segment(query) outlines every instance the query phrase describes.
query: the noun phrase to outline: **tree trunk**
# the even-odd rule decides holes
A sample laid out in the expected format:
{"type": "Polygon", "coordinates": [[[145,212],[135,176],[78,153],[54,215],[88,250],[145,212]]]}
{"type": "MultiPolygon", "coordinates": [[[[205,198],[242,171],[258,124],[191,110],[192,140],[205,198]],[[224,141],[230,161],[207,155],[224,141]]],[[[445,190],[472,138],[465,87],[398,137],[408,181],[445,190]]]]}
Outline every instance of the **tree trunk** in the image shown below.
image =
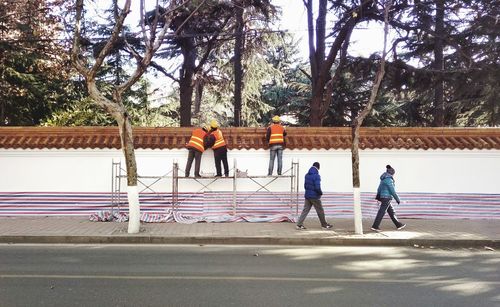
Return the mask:
{"type": "Polygon", "coordinates": [[[195,91],[194,110],[194,114],[197,115],[199,114],[201,109],[201,105],[203,94],[204,85],[203,81],[200,77],[195,79],[195,85],[194,87],[195,91]]]}
{"type": "Polygon", "coordinates": [[[321,115],[321,106],[323,102],[323,93],[321,92],[319,93],[313,93],[314,96],[312,97],[310,105],[310,126],[313,127],[321,127],[323,119],[321,115]]]}
{"type": "Polygon", "coordinates": [[[388,13],[392,5],[392,1],[388,1],[385,3],[384,14],[384,31],[383,50],[379,70],[377,71],[369,100],[366,106],[354,120],[352,126],[351,134],[352,140],[351,154],[352,160],[352,175],[353,185],[354,207],[355,234],[363,234],[361,204],[360,182],[359,165],[360,161],[359,156],[359,130],[364,120],[370,113],[377,97],[381,83],[385,73],[385,64],[388,29],[388,13]]]}
{"type": "Polygon", "coordinates": [[[128,233],[138,233],[140,229],[140,208],[137,184],[138,184],[137,166],[135,154],[133,132],[131,123],[125,108],[123,105],[121,96],[118,91],[114,91],[113,96],[113,101],[109,100],[98,91],[95,80],[91,78],[87,78],[86,81],[90,96],[96,104],[104,108],[117,122],[119,130],[122,151],[125,159],[127,176],[127,193],[129,209],[129,216],[128,233]]]}
{"type": "Polygon", "coordinates": [[[193,87],[190,82],[191,82],[191,78],[182,78],[180,81],[180,127],[187,127],[191,126],[191,111],[192,101],[193,87]]]}
{"type": "MultiPolygon", "coordinates": [[[[444,70],[443,50],[444,48],[443,44],[444,28],[444,0],[436,0],[435,32],[434,55],[434,69],[441,71],[444,70]]],[[[442,72],[435,75],[436,81],[434,89],[434,126],[440,127],[444,126],[445,122],[444,117],[445,110],[444,99],[444,84],[442,72]]]]}
{"type": "Polygon", "coordinates": [[[119,128],[119,134],[120,132],[122,150],[125,158],[127,175],[127,186],[136,186],[138,182],[137,179],[137,166],[133,138],[133,134],[132,125],[126,113],[120,118],[118,122],[120,123],[119,128]]]}
{"type": "Polygon", "coordinates": [[[184,60],[182,67],[180,71],[180,82],[179,87],[180,95],[180,127],[187,127],[191,126],[192,104],[192,99],[194,87],[193,86],[193,76],[195,75],[196,59],[196,51],[192,37],[183,40],[182,49],[184,60]]]}
{"type": "Polygon", "coordinates": [[[4,126],[5,124],[5,103],[3,99],[0,102],[0,126],[4,126]]]}
{"type": "Polygon", "coordinates": [[[352,169],[353,191],[353,200],[354,206],[353,206],[355,230],[355,234],[363,234],[362,220],[361,197],[360,185],[359,164],[359,126],[356,119],[351,131],[352,137],[351,157],[352,163],[352,169]]]}
{"type": "Polygon", "coordinates": [[[235,43],[234,50],[234,75],[235,81],[234,96],[234,127],[241,127],[241,120],[242,98],[242,81],[243,77],[242,62],[242,54],[244,37],[243,28],[244,24],[243,19],[243,7],[239,6],[237,10],[236,17],[235,43]]]}
{"type": "Polygon", "coordinates": [[[352,145],[351,149],[352,171],[352,183],[354,188],[358,188],[360,187],[359,164],[359,129],[358,125],[354,124],[351,129],[352,145]]]}
{"type": "Polygon", "coordinates": [[[129,216],[128,233],[138,233],[140,230],[140,208],[137,182],[137,168],[133,138],[133,132],[130,120],[126,112],[118,119],[122,150],[125,158],[127,177],[127,193],[129,208],[129,216]]]}
{"type": "MultiPolygon", "coordinates": [[[[337,28],[333,42],[328,42],[329,47],[326,49],[326,40],[331,38],[326,32],[326,25],[329,1],[325,0],[318,1],[318,8],[316,12],[313,11],[313,0],[303,1],[307,11],[309,57],[311,72],[311,77],[312,97],[310,103],[309,125],[318,127],[322,125],[323,119],[328,109],[330,97],[326,97],[328,91],[325,87],[331,79],[331,69],[340,50],[344,45],[346,50],[350,39],[350,34],[355,26],[361,19],[355,16],[349,18],[335,24],[333,28],[337,28]],[[314,25],[314,16],[316,15],[316,25],[314,25]]],[[[363,2],[359,10],[363,10],[364,7],[368,8],[372,5],[372,1],[361,1],[363,2]]]]}

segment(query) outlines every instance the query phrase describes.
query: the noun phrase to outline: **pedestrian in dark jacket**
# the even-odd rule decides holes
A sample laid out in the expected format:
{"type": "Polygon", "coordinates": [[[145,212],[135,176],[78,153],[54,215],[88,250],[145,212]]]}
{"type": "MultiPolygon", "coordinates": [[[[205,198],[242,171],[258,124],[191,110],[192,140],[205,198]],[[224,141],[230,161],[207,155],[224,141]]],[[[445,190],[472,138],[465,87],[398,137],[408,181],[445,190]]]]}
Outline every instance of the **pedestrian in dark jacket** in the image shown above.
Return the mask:
{"type": "Polygon", "coordinates": [[[330,229],[333,227],[326,222],[324,211],[321,200],[321,197],[323,193],[321,189],[321,178],[319,174],[320,165],[318,162],[314,162],[313,165],[305,176],[304,186],[305,190],[305,201],[303,210],[297,222],[296,227],[298,230],[302,230],[306,229],[303,223],[309,212],[312,206],[314,206],[320,221],[321,225],[323,229],[330,229]]]}
{"type": "Polygon", "coordinates": [[[395,211],[391,204],[391,200],[394,198],[399,205],[400,203],[400,199],[395,190],[394,178],[393,177],[395,173],[395,169],[388,165],[386,167],[386,172],[383,173],[380,178],[380,183],[377,190],[377,198],[381,203],[377,215],[371,228],[371,230],[376,231],[380,231],[379,227],[382,220],[384,216],[386,211],[395,225],[398,230],[403,229],[407,224],[402,223],[397,219],[395,211]]]}

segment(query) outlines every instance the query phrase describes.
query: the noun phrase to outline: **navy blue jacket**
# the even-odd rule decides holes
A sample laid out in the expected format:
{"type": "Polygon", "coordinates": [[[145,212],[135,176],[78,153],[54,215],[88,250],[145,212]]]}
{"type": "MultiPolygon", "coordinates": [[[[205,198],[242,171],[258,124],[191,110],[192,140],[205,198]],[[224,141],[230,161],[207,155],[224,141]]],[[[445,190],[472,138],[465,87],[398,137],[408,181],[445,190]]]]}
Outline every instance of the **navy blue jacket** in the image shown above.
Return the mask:
{"type": "Polygon", "coordinates": [[[323,193],[321,189],[321,178],[320,176],[317,168],[313,166],[309,170],[305,177],[304,185],[305,193],[304,197],[307,199],[320,199],[323,193]]]}

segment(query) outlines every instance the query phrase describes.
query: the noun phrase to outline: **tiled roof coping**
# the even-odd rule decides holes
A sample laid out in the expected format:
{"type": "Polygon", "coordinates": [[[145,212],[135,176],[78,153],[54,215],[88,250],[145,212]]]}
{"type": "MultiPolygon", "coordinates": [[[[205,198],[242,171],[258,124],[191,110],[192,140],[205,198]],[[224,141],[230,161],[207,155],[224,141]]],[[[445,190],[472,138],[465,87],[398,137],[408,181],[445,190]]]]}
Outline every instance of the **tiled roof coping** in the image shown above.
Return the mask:
{"type": "MultiPolygon", "coordinates": [[[[500,149],[500,128],[360,128],[360,149],[500,149]]],[[[7,149],[70,149],[87,148],[92,149],[121,148],[118,127],[0,127],[0,148],[7,149]]],[[[351,129],[346,127],[287,127],[287,149],[349,149],[351,145],[351,129]]],[[[183,148],[188,141],[193,128],[178,127],[156,128],[145,128],[137,127],[133,129],[135,147],[143,149],[166,149],[183,148]]],[[[266,127],[256,128],[252,127],[232,128],[221,127],[222,131],[229,149],[253,149],[268,148],[265,138],[266,127]]]]}

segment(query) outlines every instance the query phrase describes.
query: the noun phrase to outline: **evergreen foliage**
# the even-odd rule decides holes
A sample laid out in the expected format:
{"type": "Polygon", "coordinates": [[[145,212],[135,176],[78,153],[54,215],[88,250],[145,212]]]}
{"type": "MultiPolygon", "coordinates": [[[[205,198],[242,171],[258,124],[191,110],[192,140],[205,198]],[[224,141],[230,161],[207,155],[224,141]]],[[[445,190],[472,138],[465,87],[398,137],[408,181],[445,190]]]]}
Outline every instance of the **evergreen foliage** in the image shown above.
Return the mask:
{"type": "Polygon", "coordinates": [[[65,108],[84,95],[81,83],[77,80],[72,80],[68,77],[70,73],[69,57],[64,50],[64,41],[60,40],[61,32],[57,7],[60,6],[60,2],[43,0],[37,1],[19,0],[14,2],[10,1],[0,1],[0,125],[37,125],[56,111],[65,108]]]}

